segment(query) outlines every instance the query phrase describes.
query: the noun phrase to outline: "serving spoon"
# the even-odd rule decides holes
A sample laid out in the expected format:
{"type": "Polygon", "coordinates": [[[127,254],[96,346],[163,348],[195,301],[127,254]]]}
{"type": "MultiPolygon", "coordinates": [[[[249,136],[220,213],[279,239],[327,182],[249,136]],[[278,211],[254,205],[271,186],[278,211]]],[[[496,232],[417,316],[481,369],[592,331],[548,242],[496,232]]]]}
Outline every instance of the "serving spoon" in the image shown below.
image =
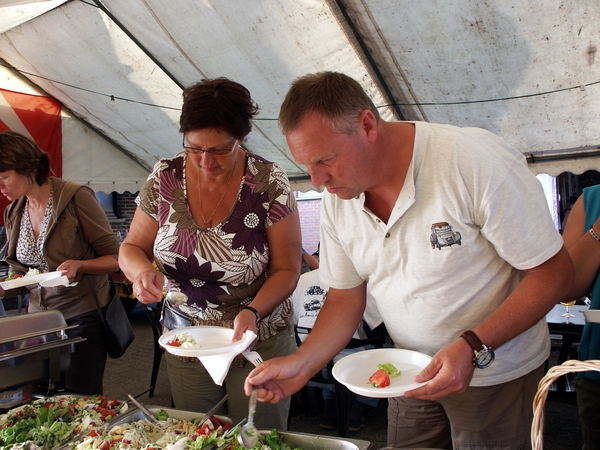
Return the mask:
{"type": "Polygon", "coordinates": [[[186,304],[188,300],[188,296],[185,294],[181,292],[175,291],[171,291],[167,293],[165,297],[168,302],[174,305],[179,305],[186,304]]]}
{"type": "Polygon", "coordinates": [[[257,400],[257,388],[253,388],[249,401],[249,413],[247,423],[242,426],[238,435],[238,440],[241,445],[247,449],[253,448],[258,442],[259,437],[258,432],[254,423],[254,418],[256,410],[257,400]]]}

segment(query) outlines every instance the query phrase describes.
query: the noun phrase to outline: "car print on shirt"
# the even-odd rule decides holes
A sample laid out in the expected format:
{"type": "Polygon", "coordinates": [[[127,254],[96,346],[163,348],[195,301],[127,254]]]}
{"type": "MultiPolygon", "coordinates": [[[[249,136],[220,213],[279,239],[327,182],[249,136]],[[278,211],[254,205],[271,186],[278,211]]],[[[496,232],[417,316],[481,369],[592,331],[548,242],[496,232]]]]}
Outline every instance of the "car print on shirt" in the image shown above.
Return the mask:
{"type": "Polygon", "coordinates": [[[454,232],[451,226],[446,222],[440,222],[432,224],[431,229],[430,241],[432,249],[438,248],[440,251],[442,247],[449,246],[456,244],[461,245],[461,236],[459,232],[454,232]]]}

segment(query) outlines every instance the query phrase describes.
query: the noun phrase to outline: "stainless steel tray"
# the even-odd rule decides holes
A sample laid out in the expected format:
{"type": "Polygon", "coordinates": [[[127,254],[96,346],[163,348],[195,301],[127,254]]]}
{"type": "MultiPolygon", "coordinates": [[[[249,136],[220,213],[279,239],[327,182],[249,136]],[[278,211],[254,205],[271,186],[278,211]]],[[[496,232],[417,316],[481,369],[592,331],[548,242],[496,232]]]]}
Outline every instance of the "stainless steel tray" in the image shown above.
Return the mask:
{"type": "MultiPolygon", "coordinates": [[[[293,449],[298,447],[304,450],[368,450],[371,444],[369,441],[347,438],[308,434],[299,432],[285,431],[281,431],[282,440],[293,449]]],[[[266,435],[271,432],[268,430],[259,430],[260,435],[266,435]]]]}
{"type": "MultiPolygon", "coordinates": [[[[280,432],[285,442],[293,448],[300,447],[306,450],[368,450],[371,445],[369,441],[345,438],[307,434],[306,433],[286,431],[287,432],[280,432]]],[[[153,414],[160,410],[166,411],[169,416],[184,420],[201,419],[205,417],[203,413],[192,412],[150,405],[144,405],[153,414]]],[[[146,419],[144,413],[140,410],[134,407],[129,411],[109,421],[106,426],[110,429],[115,426],[146,419]]],[[[228,417],[224,416],[216,415],[219,420],[227,422],[231,424],[232,420],[228,417]]],[[[74,440],[64,447],[68,448],[72,446],[73,442],[77,442],[85,436],[81,436],[78,440],[74,440]]],[[[270,430],[259,430],[259,433],[266,435],[270,433],[270,430]]]]}

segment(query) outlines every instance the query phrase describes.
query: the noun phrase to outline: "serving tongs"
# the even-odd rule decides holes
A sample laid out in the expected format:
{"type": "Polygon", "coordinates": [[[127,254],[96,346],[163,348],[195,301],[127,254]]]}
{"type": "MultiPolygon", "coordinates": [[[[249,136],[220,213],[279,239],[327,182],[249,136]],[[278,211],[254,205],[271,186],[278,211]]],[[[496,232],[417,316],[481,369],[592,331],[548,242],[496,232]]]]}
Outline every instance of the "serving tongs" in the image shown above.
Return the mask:
{"type": "MultiPolygon", "coordinates": [[[[229,438],[231,434],[235,432],[240,430],[242,425],[248,420],[244,417],[240,422],[233,426],[223,433],[222,438],[225,439],[229,438]]],[[[218,446],[215,444],[209,444],[202,448],[202,450],[222,450],[230,446],[231,444],[230,442],[226,442],[220,446],[218,446]]]]}
{"type": "Polygon", "coordinates": [[[141,410],[148,419],[155,423],[159,423],[159,422],[154,416],[151,412],[135,399],[132,395],[128,394],[129,398],[136,407],[141,410]]]}
{"type": "Polygon", "coordinates": [[[228,394],[225,394],[225,396],[211,408],[209,410],[204,416],[202,420],[199,425],[200,426],[204,424],[218,409],[228,398],[228,394]]]}

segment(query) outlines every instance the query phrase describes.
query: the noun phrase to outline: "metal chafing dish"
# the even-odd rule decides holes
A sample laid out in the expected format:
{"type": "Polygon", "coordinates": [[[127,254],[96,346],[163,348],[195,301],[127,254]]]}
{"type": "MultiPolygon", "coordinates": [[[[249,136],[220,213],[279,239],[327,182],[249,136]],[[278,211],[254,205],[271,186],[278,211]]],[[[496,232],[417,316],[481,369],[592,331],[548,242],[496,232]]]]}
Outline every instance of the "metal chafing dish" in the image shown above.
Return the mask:
{"type": "MultiPolygon", "coordinates": [[[[304,450],[367,450],[371,445],[369,441],[347,438],[308,434],[299,432],[279,432],[283,436],[281,440],[293,448],[301,448],[304,450]]],[[[268,430],[259,430],[259,433],[263,435],[269,434],[268,430]]]]}
{"type": "MultiPolygon", "coordinates": [[[[283,437],[283,441],[288,444],[291,448],[301,448],[305,450],[367,450],[370,446],[370,442],[361,440],[309,434],[297,432],[285,431],[280,432],[283,437]]],[[[161,409],[167,412],[170,416],[182,419],[188,419],[202,417],[204,414],[152,406],[146,406],[153,413],[161,409]]],[[[131,419],[124,415],[114,422],[115,424],[127,422],[144,418],[142,411],[132,411],[131,419]]],[[[270,433],[270,430],[259,430],[260,435],[266,435],[270,433]]],[[[219,420],[224,419],[231,423],[231,419],[216,415],[219,420]]]]}
{"type": "Polygon", "coordinates": [[[0,391],[31,383],[42,381],[47,382],[49,387],[60,380],[62,374],[68,369],[70,362],[70,354],[73,350],[73,345],[86,339],[81,337],[69,338],[66,330],[76,327],[67,325],[63,315],[60,311],[53,310],[10,316],[0,317],[0,391]]]}
{"type": "MultiPolygon", "coordinates": [[[[301,448],[305,450],[368,450],[370,446],[370,442],[362,440],[309,434],[297,432],[286,431],[279,432],[283,437],[284,442],[294,448],[301,448]]],[[[154,414],[157,410],[164,410],[172,417],[186,420],[190,420],[194,418],[203,418],[205,414],[153,406],[145,405],[147,409],[154,414]]],[[[145,419],[145,415],[139,409],[133,409],[109,421],[109,428],[113,426],[145,419]]],[[[231,419],[227,417],[217,415],[216,417],[221,421],[225,421],[232,423],[231,419]]],[[[259,430],[260,435],[266,435],[270,433],[270,430],[259,430]]]]}

